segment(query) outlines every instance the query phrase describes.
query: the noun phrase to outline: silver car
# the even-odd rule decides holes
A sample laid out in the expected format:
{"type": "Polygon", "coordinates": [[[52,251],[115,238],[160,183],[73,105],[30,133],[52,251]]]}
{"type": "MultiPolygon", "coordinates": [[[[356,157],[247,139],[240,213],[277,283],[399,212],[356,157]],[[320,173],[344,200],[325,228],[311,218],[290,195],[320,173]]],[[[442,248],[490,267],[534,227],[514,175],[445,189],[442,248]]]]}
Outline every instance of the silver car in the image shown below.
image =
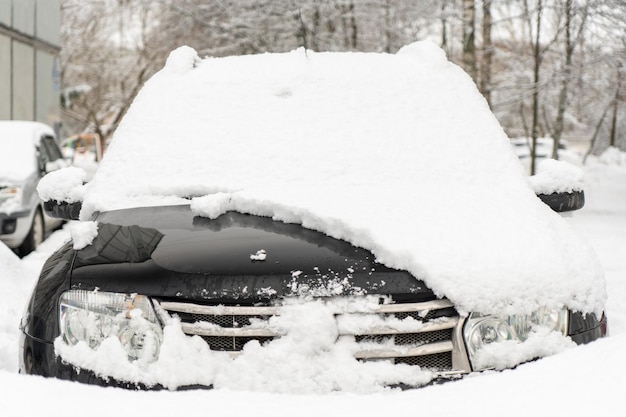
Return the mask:
{"type": "Polygon", "coordinates": [[[42,123],[26,121],[0,121],[0,240],[17,252],[19,256],[24,256],[34,250],[44,240],[46,232],[60,225],[60,221],[44,215],[36,188],[41,177],[51,171],[66,166],[52,128],[42,123]]]}

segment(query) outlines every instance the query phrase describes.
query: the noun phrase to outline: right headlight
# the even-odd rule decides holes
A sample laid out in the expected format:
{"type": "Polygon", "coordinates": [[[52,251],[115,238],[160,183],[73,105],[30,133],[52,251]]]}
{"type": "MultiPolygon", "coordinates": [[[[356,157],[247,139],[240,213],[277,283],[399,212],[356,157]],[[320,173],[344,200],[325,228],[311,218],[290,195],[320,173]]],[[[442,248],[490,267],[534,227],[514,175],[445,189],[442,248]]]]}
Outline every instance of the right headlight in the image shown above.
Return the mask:
{"type": "Polygon", "coordinates": [[[162,338],[162,330],[150,301],[147,297],[141,295],[91,291],[73,290],[63,293],[60,299],[59,319],[60,331],[63,340],[70,346],[75,345],[80,342],[85,342],[91,349],[97,349],[104,339],[108,337],[117,337],[127,353],[130,361],[139,360],[146,362],[151,362],[157,359],[162,338]]]}
{"type": "Polygon", "coordinates": [[[476,365],[476,357],[482,348],[493,343],[515,340],[522,342],[526,340],[532,330],[538,326],[558,331],[567,336],[568,324],[568,309],[556,309],[542,308],[530,314],[524,315],[484,315],[477,313],[471,313],[465,324],[463,333],[469,356],[475,371],[485,369],[476,365]]]}

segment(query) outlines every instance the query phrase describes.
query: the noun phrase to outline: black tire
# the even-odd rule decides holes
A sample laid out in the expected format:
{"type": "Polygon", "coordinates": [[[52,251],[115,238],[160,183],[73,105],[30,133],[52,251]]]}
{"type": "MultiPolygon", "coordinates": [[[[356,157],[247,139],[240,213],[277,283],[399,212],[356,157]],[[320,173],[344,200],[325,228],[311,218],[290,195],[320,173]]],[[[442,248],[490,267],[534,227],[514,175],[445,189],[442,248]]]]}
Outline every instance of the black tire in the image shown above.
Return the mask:
{"type": "Polygon", "coordinates": [[[44,229],[44,222],[42,213],[40,209],[36,210],[30,229],[25,239],[22,244],[18,248],[18,254],[20,257],[24,257],[33,251],[43,242],[45,230],[44,229]]]}

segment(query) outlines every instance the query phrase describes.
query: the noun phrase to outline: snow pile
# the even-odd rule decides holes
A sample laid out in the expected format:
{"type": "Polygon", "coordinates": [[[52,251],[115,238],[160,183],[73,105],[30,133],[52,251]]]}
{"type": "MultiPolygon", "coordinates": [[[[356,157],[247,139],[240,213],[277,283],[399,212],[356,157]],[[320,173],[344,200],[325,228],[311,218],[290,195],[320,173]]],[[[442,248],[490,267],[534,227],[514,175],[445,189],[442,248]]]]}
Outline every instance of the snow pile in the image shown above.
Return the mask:
{"type": "Polygon", "coordinates": [[[615,148],[609,148],[599,156],[589,156],[585,170],[585,189],[586,201],[584,210],[598,213],[615,214],[621,214],[626,213],[626,194],[623,189],[623,184],[626,184],[626,152],[622,152],[615,148]],[[611,177],[611,181],[606,180],[611,177]]]}
{"type": "Polygon", "coordinates": [[[189,48],[174,50],[165,68],[146,83],[123,120],[94,179],[87,185],[81,218],[88,219],[93,212],[142,205],[180,204],[195,196],[191,207],[198,214],[213,218],[229,210],[260,215],[296,223],[371,250],[382,264],[409,271],[426,282],[438,295],[450,298],[461,311],[528,313],[542,306],[601,312],[606,297],[602,272],[594,254],[566,223],[536,197],[508,139],[470,78],[458,67],[445,60],[441,50],[429,42],[417,42],[395,55],[375,53],[317,53],[301,49],[288,53],[197,60],[189,48]]]}
{"type": "Polygon", "coordinates": [[[626,152],[621,152],[618,148],[614,147],[609,147],[600,155],[599,160],[603,163],[610,166],[626,166],[626,152]]]}
{"type": "Polygon", "coordinates": [[[538,166],[537,173],[529,178],[535,193],[540,194],[565,193],[570,193],[584,190],[583,179],[583,170],[567,162],[551,159],[547,159],[540,162],[538,166]]]}
{"type": "Polygon", "coordinates": [[[498,370],[502,370],[512,368],[517,365],[539,357],[545,357],[559,353],[569,348],[576,346],[573,341],[559,332],[544,328],[539,327],[531,332],[528,338],[522,342],[515,340],[511,340],[488,344],[478,351],[475,360],[474,365],[478,367],[492,368],[498,370]]]}
{"type": "MultiPolygon", "coordinates": [[[[19,335],[17,331],[24,308],[24,303],[11,303],[3,302],[0,308],[0,369],[4,369],[13,371],[17,371],[16,356],[16,350],[19,335]]],[[[17,295],[21,302],[25,302],[24,298],[18,295],[25,295],[25,284],[29,287],[32,281],[26,278],[29,274],[18,258],[4,243],[0,242],[0,265],[2,265],[2,277],[0,280],[0,294],[4,294],[5,300],[11,300],[17,295]]]]}
{"type": "Polygon", "coordinates": [[[70,231],[73,243],[73,249],[78,250],[82,249],[91,244],[98,234],[98,226],[97,222],[93,221],[85,221],[83,222],[77,222],[70,224],[70,231]]]}
{"type": "Polygon", "coordinates": [[[66,167],[50,173],[43,177],[39,182],[37,187],[37,191],[40,197],[44,201],[55,200],[58,202],[74,203],[82,200],[84,192],[84,184],[87,178],[87,174],[83,169],[76,167],[66,167]]]}
{"type": "Polygon", "coordinates": [[[196,51],[192,48],[187,46],[183,46],[177,49],[177,53],[169,55],[164,70],[172,74],[184,74],[194,68],[202,62],[196,51]]]}
{"type": "Polygon", "coordinates": [[[265,250],[261,249],[254,254],[251,254],[250,257],[251,260],[256,261],[265,261],[267,256],[267,254],[265,250]]]}

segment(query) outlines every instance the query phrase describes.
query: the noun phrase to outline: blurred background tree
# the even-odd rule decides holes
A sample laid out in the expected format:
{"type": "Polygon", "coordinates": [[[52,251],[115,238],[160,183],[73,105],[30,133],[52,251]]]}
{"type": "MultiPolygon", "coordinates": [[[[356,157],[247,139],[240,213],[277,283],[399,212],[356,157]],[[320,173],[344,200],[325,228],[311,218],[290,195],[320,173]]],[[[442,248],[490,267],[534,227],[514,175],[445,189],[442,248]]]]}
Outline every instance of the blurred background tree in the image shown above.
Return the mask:
{"type": "Polygon", "coordinates": [[[95,132],[109,139],[143,83],[163,65],[170,51],[181,45],[190,45],[203,57],[289,51],[301,47],[317,51],[370,51],[394,53],[402,46],[417,40],[429,39],[442,46],[450,60],[459,64],[471,75],[509,136],[533,139],[540,137],[555,138],[554,150],[562,139],[585,147],[585,151],[597,153],[612,145],[626,150],[625,66],[626,56],[626,2],[619,0],[290,0],[278,2],[270,0],[90,0],[62,0],[62,57],[63,113],[66,133],[95,132]]]}

